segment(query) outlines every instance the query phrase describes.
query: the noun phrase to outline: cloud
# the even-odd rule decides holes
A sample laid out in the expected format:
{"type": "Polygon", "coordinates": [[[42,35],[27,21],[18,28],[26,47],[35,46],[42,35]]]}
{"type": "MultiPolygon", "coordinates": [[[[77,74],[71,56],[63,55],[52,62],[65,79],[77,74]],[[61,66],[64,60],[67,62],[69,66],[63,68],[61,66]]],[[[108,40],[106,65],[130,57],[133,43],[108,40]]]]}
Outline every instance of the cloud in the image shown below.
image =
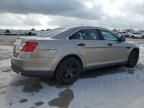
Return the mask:
{"type": "Polygon", "coordinates": [[[3,25],[11,25],[9,26],[19,25],[23,24],[31,26],[40,25],[41,25],[40,18],[38,17],[39,18],[33,18],[36,16],[37,17],[37,15],[32,14],[34,15],[26,15],[12,14],[0,14],[0,19],[1,17],[0,22],[0,24],[3,25]]]}
{"type": "Polygon", "coordinates": [[[62,26],[88,25],[97,26],[109,28],[143,28],[144,26],[144,1],[142,0],[0,0],[0,27],[11,28],[27,28],[29,29],[35,27],[33,28],[43,29],[52,28],[62,26]]]}
{"type": "Polygon", "coordinates": [[[58,17],[52,17],[50,18],[54,20],[52,20],[47,22],[47,26],[48,24],[56,26],[58,25],[61,26],[79,26],[83,25],[90,26],[94,26],[108,28],[140,28],[140,29],[144,27],[144,20],[143,18],[140,20],[139,16],[135,17],[131,16],[127,17],[122,17],[117,16],[113,17],[106,17],[105,19],[95,20],[78,19],[74,18],[58,17]]]}
{"type": "Polygon", "coordinates": [[[60,16],[73,17],[85,19],[98,19],[102,17],[103,13],[103,12],[100,5],[98,4],[92,4],[91,8],[90,8],[86,5],[86,1],[87,3],[89,2],[85,0],[81,1],[83,0],[0,0],[0,12],[3,13],[9,13],[26,14],[32,14],[30,13],[40,14],[53,15],[60,16]]]}
{"type": "Polygon", "coordinates": [[[135,15],[144,16],[144,1],[143,0],[139,0],[137,1],[132,1],[134,2],[130,1],[127,1],[123,7],[123,9],[121,10],[125,11],[126,14],[131,14],[135,15]]]}

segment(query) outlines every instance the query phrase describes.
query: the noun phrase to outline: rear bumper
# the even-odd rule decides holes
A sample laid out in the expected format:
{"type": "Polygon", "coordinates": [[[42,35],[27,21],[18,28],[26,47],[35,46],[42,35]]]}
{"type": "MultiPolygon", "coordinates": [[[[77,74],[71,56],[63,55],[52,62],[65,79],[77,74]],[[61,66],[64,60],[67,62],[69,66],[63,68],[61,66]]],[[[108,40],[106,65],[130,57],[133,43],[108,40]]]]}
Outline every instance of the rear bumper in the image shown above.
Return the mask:
{"type": "Polygon", "coordinates": [[[13,57],[11,59],[11,67],[13,71],[24,76],[39,77],[52,77],[54,72],[52,68],[52,61],[51,63],[50,61],[46,59],[47,60],[31,59],[20,59],[13,57]],[[49,62],[45,62],[45,61],[49,61],[49,62]]]}
{"type": "Polygon", "coordinates": [[[18,66],[12,64],[11,67],[12,70],[17,73],[22,75],[23,76],[36,77],[53,77],[53,71],[44,71],[30,70],[25,70],[18,66]]]}

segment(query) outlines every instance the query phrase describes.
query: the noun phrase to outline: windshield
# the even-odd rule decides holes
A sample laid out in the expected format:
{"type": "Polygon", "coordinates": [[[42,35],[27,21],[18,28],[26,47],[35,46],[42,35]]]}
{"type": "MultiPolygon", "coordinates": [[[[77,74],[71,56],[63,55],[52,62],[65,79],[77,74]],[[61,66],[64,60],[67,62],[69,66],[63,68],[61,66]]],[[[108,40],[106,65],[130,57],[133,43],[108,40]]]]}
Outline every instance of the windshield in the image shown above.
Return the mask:
{"type": "Polygon", "coordinates": [[[51,37],[55,35],[60,33],[61,32],[65,31],[67,29],[65,28],[57,28],[55,29],[49,30],[42,33],[36,35],[36,36],[41,37],[51,37]]]}

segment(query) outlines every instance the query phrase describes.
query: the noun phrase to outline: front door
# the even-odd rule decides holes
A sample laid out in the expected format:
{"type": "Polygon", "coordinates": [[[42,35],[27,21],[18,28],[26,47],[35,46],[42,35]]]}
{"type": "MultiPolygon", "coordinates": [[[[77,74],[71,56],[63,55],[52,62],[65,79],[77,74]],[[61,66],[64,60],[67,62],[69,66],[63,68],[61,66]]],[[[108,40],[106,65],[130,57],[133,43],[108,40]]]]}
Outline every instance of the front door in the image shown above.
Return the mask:
{"type": "Polygon", "coordinates": [[[123,62],[126,60],[126,56],[127,52],[126,54],[127,50],[126,52],[126,47],[125,47],[123,42],[120,42],[117,36],[111,32],[106,30],[101,30],[101,33],[103,37],[103,41],[107,44],[106,54],[107,60],[108,63],[123,62]]]}

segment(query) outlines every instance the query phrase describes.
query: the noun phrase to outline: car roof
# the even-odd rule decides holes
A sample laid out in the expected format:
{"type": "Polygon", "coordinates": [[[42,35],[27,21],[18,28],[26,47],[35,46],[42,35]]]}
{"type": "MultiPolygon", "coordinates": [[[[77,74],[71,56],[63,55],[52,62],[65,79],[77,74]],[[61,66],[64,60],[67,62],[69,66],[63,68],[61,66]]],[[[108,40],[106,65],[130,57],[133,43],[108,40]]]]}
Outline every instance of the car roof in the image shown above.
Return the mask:
{"type": "Polygon", "coordinates": [[[60,33],[52,37],[52,38],[59,39],[65,39],[70,36],[74,33],[79,31],[83,29],[95,29],[106,30],[111,31],[105,28],[98,27],[90,26],[76,26],[74,27],[65,27],[65,31],[63,31],[60,33]]]}
{"type": "Polygon", "coordinates": [[[105,29],[105,28],[93,26],[76,26],[72,27],[67,27],[70,28],[96,28],[101,29],[105,29]]]}

